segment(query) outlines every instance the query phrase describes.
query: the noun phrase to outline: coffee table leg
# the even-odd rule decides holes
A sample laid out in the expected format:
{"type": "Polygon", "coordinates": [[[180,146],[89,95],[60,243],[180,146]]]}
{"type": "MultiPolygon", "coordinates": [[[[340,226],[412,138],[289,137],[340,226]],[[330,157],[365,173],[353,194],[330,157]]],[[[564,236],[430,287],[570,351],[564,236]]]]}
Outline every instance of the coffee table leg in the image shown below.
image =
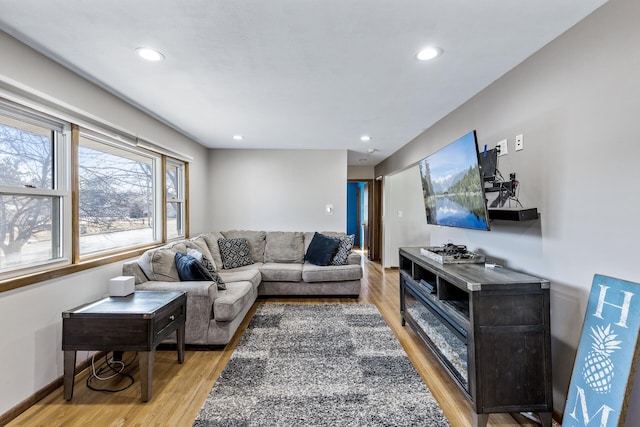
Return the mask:
{"type": "Polygon", "coordinates": [[[74,350],[72,351],[64,351],[64,375],[63,380],[64,398],[68,401],[72,399],[73,393],[75,373],[76,355],[76,351],[74,350]]]}
{"type": "Polygon", "coordinates": [[[185,344],[185,322],[181,322],[183,323],[178,327],[176,332],[177,338],[177,345],[178,361],[181,365],[184,360],[185,344]]]}
{"type": "Polygon", "coordinates": [[[153,368],[155,356],[155,349],[148,352],[143,351],[139,352],[140,378],[141,376],[141,391],[142,401],[146,402],[150,400],[152,395],[153,368]]]}

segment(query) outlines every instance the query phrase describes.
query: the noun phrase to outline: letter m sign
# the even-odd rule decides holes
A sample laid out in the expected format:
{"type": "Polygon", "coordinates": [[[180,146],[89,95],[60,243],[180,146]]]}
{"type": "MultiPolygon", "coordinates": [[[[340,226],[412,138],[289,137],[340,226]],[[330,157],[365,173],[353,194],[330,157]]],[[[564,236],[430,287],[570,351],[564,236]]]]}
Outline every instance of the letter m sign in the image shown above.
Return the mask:
{"type": "Polygon", "coordinates": [[[577,353],[564,412],[563,427],[624,427],[627,405],[631,393],[635,364],[639,353],[638,336],[640,325],[640,284],[595,274],[592,285],[581,337],[577,353]]]}

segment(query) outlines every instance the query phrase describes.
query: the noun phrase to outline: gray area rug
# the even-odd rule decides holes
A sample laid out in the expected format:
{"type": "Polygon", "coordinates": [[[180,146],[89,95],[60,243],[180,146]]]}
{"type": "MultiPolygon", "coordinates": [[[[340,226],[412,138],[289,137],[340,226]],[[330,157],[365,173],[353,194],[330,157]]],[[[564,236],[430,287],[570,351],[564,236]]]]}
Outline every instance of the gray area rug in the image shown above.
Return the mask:
{"type": "Polygon", "coordinates": [[[410,362],[404,351],[374,305],[349,304],[311,305],[273,304],[259,307],[231,358],[202,407],[193,425],[202,426],[449,426],[442,411],[410,362]]]}

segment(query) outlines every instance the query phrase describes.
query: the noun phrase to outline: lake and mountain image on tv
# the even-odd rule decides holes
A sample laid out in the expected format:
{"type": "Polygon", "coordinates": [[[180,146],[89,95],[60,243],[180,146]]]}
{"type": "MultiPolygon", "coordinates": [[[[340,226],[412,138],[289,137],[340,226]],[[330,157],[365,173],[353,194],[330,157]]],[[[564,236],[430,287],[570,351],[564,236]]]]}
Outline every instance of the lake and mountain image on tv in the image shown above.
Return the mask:
{"type": "Polygon", "coordinates": [[[489,230],[486,201],[481,173],[478,164],[478,151],[475,131],[472,131],[419,162],[427,222],[431,224],[485,230],[489,230]]]}

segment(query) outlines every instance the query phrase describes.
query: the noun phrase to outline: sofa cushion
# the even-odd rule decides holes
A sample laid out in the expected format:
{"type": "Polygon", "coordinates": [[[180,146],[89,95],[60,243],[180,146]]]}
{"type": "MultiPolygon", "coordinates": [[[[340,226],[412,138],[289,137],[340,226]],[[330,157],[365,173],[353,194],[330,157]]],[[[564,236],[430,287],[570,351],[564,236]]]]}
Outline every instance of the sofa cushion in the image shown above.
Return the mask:
{"type": "Polygon", "coordinates": [[[141,255],[136,261],[142,271],[148,280],[171,281],[179,281],[174,262],[170,261],[166,268],[162,261],[166,260],[173,260],[176,252],[180,251],[185,252],[186,247],[182,241],[178,241],[156,248],[148,250],[141,255]],[[159,276],[157,278],[153,268],[156,267],[159,276]],[[156,255],[159,251],[164,251],[160,252],[157,257],[156,255]],[[155,263],[154,264],[154,255],[155,256],[155,263]]]}
{"type": "Polygon", "coordinates": [[[267,232],[266,241],[264,263],[303,263],[304,259],[304,246],[303,233],[299,232],[267,232]]]}
{"type": "Polygon", "coordinates": [[[341,242],[338,238],[326,236],[316,232],[305,254],[305,260],[313,264],[321,266],[326,266],[330,264],[341,242]]]}
{"type": "Polygon", "coordinates": [[[210,261],[212,265],[214,271],[221,267],[221,264],[217,265],[205,239],[204,240],[204,236],[200,235],[201,236],[194,237],[184,242],[188,248],[192,248],[200,251],[206,259],[210,261]]]}
{"type": "Polygon", "coordinates": [[[320,232],[324,235],[332,237],[336,237],[339,238],[344,236],[347,234],[344,232],[326,231],[325,231],[320,232]]]}
{"type": "Polygon", "coordinates": [[[210,252],[214,263],[217,269],[221,269],[223,264],[218,243],[218,239],[225,237],[219,232],[210,232],[202,234],[197,237],[202,237],[205,241],[210,252]]]}
{"type": "Polygon", "coordinates": [[[319,266],[308,263],[303,264],[302,276],[303,282],[317,282],[340,281],[347,281],[358,280],[362,278],[362,269],[360,265],[328,266],[319,266]]]}
{"type": "Polygon", "coordinates": [[[227,290],[219,290],[217,297],[214,301],[213,308],[213,314],[216,321],[233,321],[245,307],[253,302],[252,298],[256,292],[254,287],[251,282],[244,281],[238,282],[227,282],[227,290]]]}
{"type": "Polygon", "coordinates": [[[243,238],[247,240],[251,256],[254,262],[263,262],[266,242],[266,231],[234,230],[221,232],[225,238],[243,238]]]}
{"type": "Polygon", "coordinates": [[[175,254],[178,252],[186,252],[186,246],[182,243],[178,242],[153,250],[150,257],[150,263],[152,272],[153,280],[162,281],[181,281],[175,263],[175,254]]]}
{"type": "Polygon", "coordinates": [[[178,251],[175,255],[175,262],[179,277],[181,281],[213,281],[213,278],[197,259],[190,255],[178,251]]]}
{"type": "Polygon", "coordinates": [[[222,259],[223,268],[228,269],[250,265],[254,263],[250,253],[247,240],[243,238],[237,238],[227,239],[223,238],[218,240],[218,246],[219,246],[222,259]]]}
{"type": "Polygon", "coordinates": [[[226,277],[227,272],[234,272],[248,270],[258,270],[262,267],[263,263],[259,262],[254,262],[253,264],[245,266],[235,268],[231,269],[226,269],[220,270],[220,273],[223,274],[223,278],[226,277]]]}
{"type": "Polygon", "coordinates": [[[220,276],[215,268],[212,261],[202,252],[200,250],[188,247],[187,250],[187,255],[189,255],[196,259],[207,271],[211,278],[216,282],[218,289],[226,290],[226,286],[224,280],[220,276]]]}
{"type": "Polygon", "coordinates": [[[305,232],[303,233],[304,245],[304,249],[305,253],[306,253],[310,244],[314,237],[316,232],[305,232]]]}
{"type": "Polygon", "coordinates": [[[187,254],[193,257],[210,273],[215,273],[216,269],[213,263],[201,250],[190,247],[187,247],[187,254]]]}
{"type": "Polygon", "coordinates": [[[355,235],[352,234],[339,237],[339,244],[337,250],[334,255],[330,263],[332,265],[346,265],[350,253],[353,248],[354,243],[355,235]]]}
{"type": "Polygon", "coordinates": [[[302,264],[294,263],[265,263],[260,269],[263,282],[298,282],[302,281],[302,264]]]}
{"type": "MultiPolygon", "coordinates": [[[[256,288],[261,284],[262,278],[261,272],[256,268],[242,267],[240,268],[220,271],[219,273],[223,280],[228,283],[232,282],[245,281],[251,282],[256,288]]],[[[260,263],[256,266],[262,266],[262,263],[260,263]]]]}

